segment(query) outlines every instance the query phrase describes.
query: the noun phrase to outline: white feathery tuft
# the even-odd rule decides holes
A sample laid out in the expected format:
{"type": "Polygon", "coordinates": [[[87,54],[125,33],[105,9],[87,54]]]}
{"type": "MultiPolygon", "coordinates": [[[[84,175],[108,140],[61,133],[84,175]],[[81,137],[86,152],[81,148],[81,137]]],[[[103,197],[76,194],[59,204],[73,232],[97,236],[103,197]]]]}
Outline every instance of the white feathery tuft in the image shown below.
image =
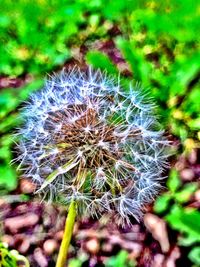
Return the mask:
{"type": "Polygon", "coordinates": [[[134,87],[131,83],[129,90],[124,90],[119,78],[117,82],[113,77],[109,77],[104,73],[90,69],[85,73],[81,72],[77,67],[68,72],[63,72],[50,78],[42,90],[33,94],[23,110],[24,126],[18,131],[22,138],[17,148],[21,151],[17,159],[20,163],[18,168],[23,171],[25,176],[33,180],[38,185],[36,193],[42,193],[51,200],[56,198],[68,204],[73,199],[79,203],[79,212],[82,213],[86,209],[89,215],[98,216],[107,211],[114,213],[119,223],[130,223],[130,217],[140,219],[144,205],[152,201],[162,187],[160,183],[163,171],[170,166],[167,161],[169,143],[161,130],[154,113],[155,104],[146,94],[142,94],[142,88],[138,83],[134,87]]]}

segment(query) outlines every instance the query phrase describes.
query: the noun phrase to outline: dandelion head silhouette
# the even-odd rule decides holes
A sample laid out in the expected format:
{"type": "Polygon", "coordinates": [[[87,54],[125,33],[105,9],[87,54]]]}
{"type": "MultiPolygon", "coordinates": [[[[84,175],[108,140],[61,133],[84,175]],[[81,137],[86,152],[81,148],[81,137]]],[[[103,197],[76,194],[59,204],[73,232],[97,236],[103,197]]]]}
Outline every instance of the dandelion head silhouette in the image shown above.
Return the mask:
{"type": "Polygon", "coordinates": [[[20,161],[19,168],[24,172],[24,176],[33,180],[37,185],[37,193],[42,193],[51,200],[56,199],[68,204],[73,198],[78,204],[78,212],[98,216],[105,212],[113,213],[118,223],[130,223],[130,217],[140,219],[143,207],[154,199],[161,187],[160,181],[164,170],[168,167],[166,150],[169,145],[157,121],[154,111],[155,104],[143,91],[141,87],[130,83],[129,88],[124,88],[120,80],[108,76],[104,73],[90,69],[86,72],[81,72],[77,67],[68,72],[64,71],[48,80],[44,88],[31,96],[22,113],[24,124],[19,131],[21,138],[18,147],[20,151],[17,160],[20,161]]]}

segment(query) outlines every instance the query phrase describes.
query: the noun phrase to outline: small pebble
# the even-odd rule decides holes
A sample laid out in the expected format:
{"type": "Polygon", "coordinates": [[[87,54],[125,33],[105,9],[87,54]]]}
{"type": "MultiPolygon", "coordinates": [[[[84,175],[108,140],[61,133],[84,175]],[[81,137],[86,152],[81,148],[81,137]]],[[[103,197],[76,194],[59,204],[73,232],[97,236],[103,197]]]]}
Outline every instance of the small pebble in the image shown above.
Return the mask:
{"type": "Polygon", "coordinates": [[[100,248],[100,246],[98,240],[95,238],[93,238],[86,242],[86,248],[88,251],[89,252],[92,254],[97,254],[100,248]]]}
{"type": "Polygon", "coordinates": [[[196,191],[194,195],[195,200],[200,202],[200,189],[196,191]]]}
{"type": "Polygon", "coordinates": [[[22,234],[22,235],[20,234],[18,235],[16,235],[15,242],[15,246],[18,252],[22,254],[26,254],[30,246],[30,241],[27,236],[22,234]]]}
{"type": "Polygon", "coordinates": [[[44,252],[48,255],[51,255],[57,250],[58,246],[57,242],[53,239],[49,239],[45,241],[43,245],[44,252]]]}
{"type": "Polygon", "coordinates": [[[111,243],[105,242],[102,246],[102,251],[107,252],[111,252],[113,248],[113,245],[111,243]]]}
{"type": "Polygon", "coordinates": [[[191,181],[194,177],[195,176],[193,170],[188,168],[186,168],[182,170],[180,174],[182,179],[185,181],[191,181]]]}
{"type": "Polygon", "coordinates": [[[5,241],[6,245],[7,243],[9,247],[14,245],[14,238],[10,235],[4,235],[1,237],[1,241],[4,243],[5,241]]]}
{"type": "Polygon", "coordinates": [[[17,216],[10,218],[5,219],[5,228],[7,228],[9,229],[11,233],[17,233],[19,229],[23,228],[24,227],[30,227],[36,225],[39,220],[39,216],[33,213],[29,213],[19,216],[17,216]]]}
{"type": "Polygon", "coordinates": [[[163,254],[157,254],[154,256],[153,265],[152,263],[153,266],[151,267],[160,267],[164,266],[164,260],[165,258],[163,254]]]}
{"type": "Polygon", "coordinates": [[[193,149],[190,154],[188,158],[188,159],[191,164],[195,164],[197,161],[197,150],[195,149],[193,149]]]}
{"type": "Polygon", "coordinates": [[[37,263],[40,267],[46,267],[48,266],[48,262],[44,254],[43,253],[42,249],[40,248],[36,248],[34,251],[34,258],[37,263]]]}
{"type": "Polygon", "coordinates": [[[142,245],[138,243],[134,242],[129,242],[124,240],[123,242],[122,240],[122,248],[128,251],[130,251],[133,258],[136,258],[140,256],[142,251],[142,245]]]}
{"type": "Polygon", "coordinates": [[[167,253],[168,252],[170,248],[170,244],[169,242],[167,229],[166,222],[162,219],[155,215],[156,214],[146,213],[144,217],[144,223],[147,229],[158,242],[160,243],[161,249],[163,253],[167,253]]]}

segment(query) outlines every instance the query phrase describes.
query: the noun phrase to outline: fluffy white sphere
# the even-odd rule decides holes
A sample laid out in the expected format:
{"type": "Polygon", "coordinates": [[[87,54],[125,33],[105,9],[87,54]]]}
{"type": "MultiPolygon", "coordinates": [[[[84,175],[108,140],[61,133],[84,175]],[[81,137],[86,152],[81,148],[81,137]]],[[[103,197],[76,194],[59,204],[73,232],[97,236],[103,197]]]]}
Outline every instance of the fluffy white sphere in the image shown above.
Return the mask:
{"type": "Polygon", "coordinates": [[[43,193],[51,198],[56,198],[67,203],[73,199],[78,202],[79,212],[85,211],[90,215],[99,215],[105,212],[113,212],[120,222],[129,222],[130,217],[140,218],[144,204],[151,202],[161,187],[160,182],[163,171],[168,165],[166,159],[166,148],[170,143],[163,137],[163,133],[160,129],[153,111],[154,105],[152,101],[147,99],[138,85],[134,86],[130,85],[129,89],[124,89],[119,79],[110,78],[98,71],[89,70],[83,74],[79,69],[75,68],[69,72],[63,72],[47,81],[44,89],[32,95],[30,101],[26,106],[23,113],[24,125],[20,130],[21,140],[19,144],[20,154],[18,158],[20,162],[19,168],[23,170],[26,177],[30,177],[38,184],[37,192],[43,193]]]}

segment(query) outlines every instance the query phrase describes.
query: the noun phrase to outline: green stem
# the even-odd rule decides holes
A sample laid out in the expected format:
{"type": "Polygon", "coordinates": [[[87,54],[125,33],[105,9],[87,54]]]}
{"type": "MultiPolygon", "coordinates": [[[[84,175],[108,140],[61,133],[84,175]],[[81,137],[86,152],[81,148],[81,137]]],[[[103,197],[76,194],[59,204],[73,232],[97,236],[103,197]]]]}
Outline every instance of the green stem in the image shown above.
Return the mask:
{"type": "Polygon", "coordinates": [[[76,204],[73,199],[70,204],[68,213],[65,225],[64,233],[61,244],[57,260],[56,267],[65,267],[66,265],[67,256],[70,243],[73,231],[76,215],[76,204]]]}

